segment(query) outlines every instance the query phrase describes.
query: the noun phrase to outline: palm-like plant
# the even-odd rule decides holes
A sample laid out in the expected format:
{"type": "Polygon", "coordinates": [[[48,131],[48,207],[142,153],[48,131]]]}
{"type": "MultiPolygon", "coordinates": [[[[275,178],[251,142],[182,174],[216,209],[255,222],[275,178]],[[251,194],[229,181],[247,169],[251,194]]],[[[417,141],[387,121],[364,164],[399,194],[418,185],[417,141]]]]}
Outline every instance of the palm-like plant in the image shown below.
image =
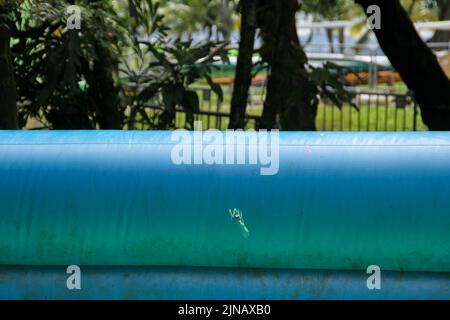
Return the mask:
{"type": "MultiPolygon", "coordinates": [[[[95,128],[99,123],[101,127],[104,114],[97,90],[102,90],[97,86],[98,80],[94,77],[99,71],[94,69],[105,56],[98,56],[102,53],[112,57],[117,54],[117,44],[121,36],[120,28],[111,7],[104,2],[92,1],[80,1],[76,3],[82,10],[82,30],[69,30],[66,26],[68,1],[44,1],[24,0],[14,12],[14,28],[13,32],[14,44],[12,48],[15,58],[15,66],[19,92],[18,102],[21,107],[19,111],[20,126],[24,126],[30,117],[40,120],[47,125],[53,128],[95,128]]],[[[112,64],[115,58],[111,58],[112,64]]]]}
{"type": "Polygon", "coordinates": [[[201,78],[205,79],[213,91],[222,99],[222,91],[219,85],[215,84],[210,77],[212,70],[212,63],[217,57],[227,62],[227,56],[223,45],[210,42],[199,44],[194,44],[190,41],[181,42],[170,37],[164,19],[163,11],[158,10],[160,5],[149,0],[145,2],[131,2],[129,32],[134,53],[134,59],[124,61],[124,67],[122,71],[127,75],[127,82],[134,82],[136,90],[131,106],[131,111],[128,124],[128,128],[133,128],[136,116],[140,114],[150,127],[155,127],[160,129],[173,127],[177,108],[181,108],[186,112],[188,119],[187,123],[192,129],[193,125],[193,115],[199,108],[199,99],[195,91],[190,90],[190,86],[201,78]],[[163,110],[154,119],[150,119],[145,112],[145,103],[152,100],[163,106],[163,110]]]}

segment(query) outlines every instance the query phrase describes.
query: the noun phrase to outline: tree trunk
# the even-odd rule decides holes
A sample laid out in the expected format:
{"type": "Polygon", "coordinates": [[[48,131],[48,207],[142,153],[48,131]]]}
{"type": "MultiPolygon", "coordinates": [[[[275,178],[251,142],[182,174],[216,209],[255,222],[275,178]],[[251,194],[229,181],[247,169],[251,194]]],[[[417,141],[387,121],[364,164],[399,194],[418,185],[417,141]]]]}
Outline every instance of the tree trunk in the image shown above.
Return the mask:
{"type": "Polygon", "coordinates": [[[261,52],[264,59],[270,66],[270,73],[268,81],[267,92],[260,128],[265,129],[279,128],[283,130],[315,131],[315,119],[317,111],[317,103],[316,99],[317,89],[309,81],[305,67],[307,59],[298,39],[295,16],[299,6],[297,0],[261,0],[259,5],[258,20],[263,41],[261,52]]]}
{"type": "Polygon", "coordinates": [[[420,106],[423,120],[430,130],[436,131],[443,130],[450,130],[450,82],[440,66],[436,57],[419,36],[407,14],[398,0],[354,0],[359,4],[367,11],[368,6],[377,5],[381,8],[381,29],[375,29],[374,31],[381,47],[410,90],[412,90],[416,99],[420,106]]]}
{"type": "Polygon", "coordinates": [[[239,51],[237,63],[231,103],[231,107],[229,129],[240,129],[245,127],[245,117],[248,100],[249,90],[251,84],[253,61],[252,61],[256,31],[256,10],[257,0],[242,0],[241,17],[241,25],[239,51]]]}
{"type": "Polygon", "coordinates": [[[334,53],[334,30],[330,29],[325,29],[329,48],[330,53],[334,53]]]}
{"type": "MultiPolygon", "coordinates": [[[[15,79],[10,48],[10,32],[6,26],[0,21],[0,129],[12,129],[10,130],[18,129],[17,113],[16,100],[17,96],[15,79]]],[[[3,14],[2,9],[0,9],[0,14],[3,14]]]]}
{"type": "MultiPolygon", "coordinates": [[[[443,21],[446,20],[450,20],[450,0],[437,0],[437,4],[439,9],[439,20],[443,21]]],[[[450,31],[436,31],[436,32],[431,40],[431,42],[442,42],[442,43],[446,42],[450,42],[450,31]]]]}
{"type": "Polygon", "coordinates": [[[345,30],[344,28],[340,28],[338,31],[339,39],[339,52],[343,54],[344,54],[346,50],[345,43],[345,30]]]}

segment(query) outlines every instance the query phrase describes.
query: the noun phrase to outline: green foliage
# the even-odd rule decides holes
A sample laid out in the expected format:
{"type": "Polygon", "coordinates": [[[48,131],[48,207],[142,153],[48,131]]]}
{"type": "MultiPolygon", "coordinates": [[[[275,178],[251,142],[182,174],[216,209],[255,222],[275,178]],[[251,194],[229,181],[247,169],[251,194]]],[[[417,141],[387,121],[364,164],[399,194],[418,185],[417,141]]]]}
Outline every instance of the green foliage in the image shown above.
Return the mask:
{"type": "Polygon", "coordinates": [[[117,52],[117,44],[122,36],[120,27],[113,14],[111,7],[99,2],[82,1],[76,2],[82,10],[82,30],[67,30],[66,25],[66,9],[70,4],[64,1],[39,1],[25,0],[15,12],[15,29],[13,33],[14,43],[12,49],[15,56],[15,65],[16,75],[19,91],[19,120],[22,127],[30,117],[39,119],[48,126],[55,128],[96,128],[97,108],[88,90],[92,76],[92,65],[98,57],[94,44],[105,47],[112,52],[117,52]]]}
{"type": "Polygon", "coordinates": [[[183,35],[190,37],[194,32],[209,30],[209,39],[212,39],[212,28],[214,25],[222,36],[224,41],[228,41],[232,31],[235,27],[234,13],[237,5],[238,0],[164,0],[160,2],[165,25],[170,26],[171,32],[180,38],[183,35]]]}
{"type": "Polygon", "coordinates": [[[312,14],[319,20],[339,20],[349,18],[350,14],[354,13],[355,5],[353,0],[304,0],[303,2],[302,9],[304,12],[312,14]]]}
{"type": "Polygon", "coordinates": [[[134,67],[127,62],[125,71],[128,80],[135,83],[138,91],[132,104],[133,108],[129,125],[134,123],[134,116],[138,114],[143,115],[146,102],[151,101],[158,101],[158,105],[163,105],[163,111],[153,119],[147,119],[148,125],[161,129],[173,127],[177,108],[182,108],[187,114],[189,127],[193,129],[193,114],[199,110],[199,98],[196,92],[191,91],[189,87],[201,78],[205,79],[215,93],[223,100],[223,95],[221,87],[213,82],[210,76],[212,72],[212,62],[219,58],[226,62],[228,58],[224,49],[225,44],[218,44],[211,42],[200,44],[195,44],[190,41],[183,42],[174,40],[167,33],[167,28],[163,23],[163,16],[158,13],[159,4],[148,1],[146,3],[130,1],[130,13],[133,23],[129,31],[132,41],[132,48],[135,54],[135,60],[134,67]],[[142,41],[140,33],[136,31],[146,28],[146,39],[142,41]]]}
{"type": "Polygon", "coordinates": [[[111,57],[114,64],[110,67],[116,71],[116,84],[121,87],[123,100],[119,111],[131,126],[138,113],[155,127],[165,128],[171,126],[175,109],[180,107],[187,111],[193,120],[192,113],[199,109],[199,100],[195,92],[189,90],[189,86],[200,78],[204,78],[218,95],[222,96],[220,86],[215,85],[209,76],[212,72],[211,64],[217,56],[226,57],[223,46],[212,43],[200,44],[175,41],[169,35],[169,30],[160,12],[159,2],[148,0],[108,1],[82,0],[74,1],[82,10],[82,30],[68,30],[66,25],[68,1],[48,1],[24,0],[12,10],[14,24],[12,49],[15,58],[14,63],[19,91],[19,121],[22,128],[30,118],[37,119],[50,128],[97,128],[100,114],[96,99],[98,95],[94,65],[105,52],[111,57]],[[155,119],[148,119],[143,108],[145,102],[159,100],[165,111],[155,119]],[[125,83],[131,81],[138,82],[139,93],[132,96],[131,113],[127,112],[127,103],[129,96],[125,83]],[[131,66],[127,58],[119,64],[124,55],[128,55],[130,51],[134,53],[131,66]],[[125,71],[125,77],[119,78],[118,69],[125,71]]]}
{"type": "MultiPolygon", "coordinates": [[[[0,23],[11,29],[13,60],[17,85],[20,127],[24,127],[30,118],[37,119],[50,128],[97,128],[99,124],[99,107],[95,91],[98,87],[94,65],[103,58],[102,53],[111,57],[111,69],[115,86],[120,88],[121,98],[119,109],[122,118],[127,119],[128,129],[133,129],[137,117],[141,117],[152,128],[173,128],[176,109],[187,111],[189,129],[193,126],[193,115],[199,108],[199,98],[192,88],[199,80],[203,81],[223,100],[222,88],[211,79],[215,60],[229,61],[224,43],[208,42],[195,44],[188,35],[215,26],[225,39],[236,26],[235,11],[238,1],[231,0],[71,0],[0,0],[0,23]],[[82,10],[82,30],[68,30],[66,26],[66,8],[71,4],[77,4],[82,10]],[[145,111],[145,105],[155,104],[161,107],[161,112],[151,119],[145,111]]],[[[296,72],[299,63],[312,87],[303,88],[310,101],[316,102],[318,94],[341,106],[353,98],[345,89],[342,75],[346,71],[329,62],[319,69],[309,65],[302,48],[295,48],[299,54],[296,61],[289,67],[289,72],[296,72]]],[[[362,16],[362,12],[353,0],[303,0],[302,11],[313,15],[316,20],[343,20],[362,16]]],[[[402,0],[403,5],[415,20],[436,20],[437,5],[445,0],[402,0]]],[[[271,51],[260,53],[269,57],[271,51]]]]}
{"type": "Polygon", "coordinates": [[[344,104],[349,104],[356,108],[356,105],[352,101],[355,96],[345,88],[346,84],[344,80],[344,75],[350,71],[331,62],[327,62],[320,68],[309,66],[310,80],[314,83],[321,97],[329,100],[338,107],[342,108],[344,104]]]}

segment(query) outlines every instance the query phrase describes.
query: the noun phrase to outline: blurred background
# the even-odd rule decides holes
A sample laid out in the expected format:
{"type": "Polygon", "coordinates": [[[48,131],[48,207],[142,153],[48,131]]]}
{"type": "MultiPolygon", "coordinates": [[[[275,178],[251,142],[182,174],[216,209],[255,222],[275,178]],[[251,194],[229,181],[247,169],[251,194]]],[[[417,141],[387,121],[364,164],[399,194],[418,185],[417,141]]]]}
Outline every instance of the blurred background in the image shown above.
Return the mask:
{"type": "Polygon", "coordinates": [[[181,128],[194,129],[194,121],[202,121],[202,129],[267,129],[343,131],[403,131],[446,130],[450,129],[450,85],[450,0],[435,0],[370,1],[336,0],[282,0],[193,0],[177,1],[136,0],[16,1],[0,0],[0,129],[101,129],[148,130],[181,128]],[[382,29],[374,32],[367,26],[368,5],[379,3],[382,29]]]}

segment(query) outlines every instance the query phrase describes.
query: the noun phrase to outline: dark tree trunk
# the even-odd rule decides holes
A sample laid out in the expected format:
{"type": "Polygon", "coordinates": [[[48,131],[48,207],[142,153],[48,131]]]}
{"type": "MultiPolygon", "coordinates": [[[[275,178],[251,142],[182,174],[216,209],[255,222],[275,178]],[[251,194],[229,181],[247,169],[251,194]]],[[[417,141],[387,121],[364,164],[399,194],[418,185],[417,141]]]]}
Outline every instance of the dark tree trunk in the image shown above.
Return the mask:
{"type": "Polygon", "coordinates": [[[371,5],[378,5],[381,10],[381,29],[375,29],[374,31],[381,47],[410,90],[414,93],[416,99],[420,106],[423,120],[430,130],[450,130],[450,82],[440,66],[436,57],[419,36],[407,14],[398,0],[355,0],[355,2],[360,4],[366,10],[371,5]]]}
{"type": "Polygon", "coordinates": [[[345,53],[345,30],[344,28],[340,28],[338,31],[339,39],[339,52],[343,54],[345,53]]]}
{"type": "Polygon", "coordinates": [[[334,53],[334,33],[332,29],[326,29],[327,41],[328,41],[329,49],[330,53],[334,53]]]}
{"type": "MultiPolygon", "coordinates": [[[[450,20],[450,0],[437,0],[437,2],[439,10],[439,20],[443,21],[446,20],[450,20]]],[[[431,42],[450,42],[450,31],[436,31],[436,33],[435,34],[431,40],[431,42]]]]}
{"type": "Polygon", "coordinates": [[[315,131],[315,119],[317,111],[317,89],[310,83],[306,74],[305,65],[307,58],[300,45],[297,33],[295,15],[299,7],[297,0],[261,0],[258,9],[258,20],[264,44],[261,51],[262,57],[270,64],[270,73],[268,81],[267,92],[260,128],[265,129],[279,128],[283,130],[315,131]]]}
{"type": "MultiPolygon", "coordinates": [[[[18,129],[16,98],[17,95],[16,90],[16,86],[10,48],[10,32],[5,25],[0,24],[0,129],[12,129],[10,130],[18,129]]],[[[4,13],[0,8],[0,14],[4,13]]]]}
{"type": "Polygon", "coordinates": [[[94,62],[93,75],[93,94],[97,109],[97,120],[101,129],[122,129],[122,117],[119,109],[120,105],[118,95],[118,91],[114,84],[113,73],[113,69],[115,65],[115,62],[109,50],[101,45],[96,45],[96,51],[99,59],[94,62]]]}
{"type": "Polygon", "coordinates": [[[229,129],[243,129],[245,126],[245,117],[248,100],[249,90],[251,84],[253,61],[252,62],[256,30],[256,10],[257,0],[243,0],[241,3],[241,24],[239,52],[236,69],[231,106],[229,129]]]}

